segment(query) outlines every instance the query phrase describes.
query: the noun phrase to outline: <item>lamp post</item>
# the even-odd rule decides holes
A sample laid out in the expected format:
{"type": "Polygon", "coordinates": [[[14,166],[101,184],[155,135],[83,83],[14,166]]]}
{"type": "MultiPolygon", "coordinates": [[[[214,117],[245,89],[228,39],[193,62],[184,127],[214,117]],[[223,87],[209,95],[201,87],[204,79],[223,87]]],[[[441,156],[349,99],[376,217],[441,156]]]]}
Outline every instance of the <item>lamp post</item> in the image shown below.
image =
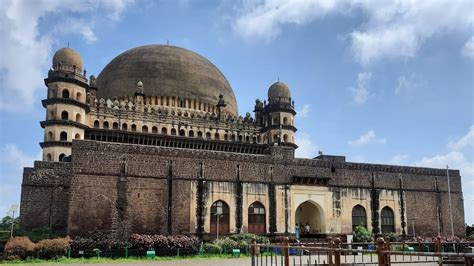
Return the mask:
{"type": "Polygon", "coordinates": [[[215,214],[217,218],[217,222],[216,235],[216,239],[219,240],[219,220],[222,215],[222,213],[220,212],[218,212],[215,214]]]}
{"type": "Polygon", "coordinates": [[[18,208],[18,204],[15,204],[10,207],[10,211],[12,214],[12,220],[11,225],[10,238],[13,238],[14,225],[15,219],[15,212],[16,212],[18,208]]]}

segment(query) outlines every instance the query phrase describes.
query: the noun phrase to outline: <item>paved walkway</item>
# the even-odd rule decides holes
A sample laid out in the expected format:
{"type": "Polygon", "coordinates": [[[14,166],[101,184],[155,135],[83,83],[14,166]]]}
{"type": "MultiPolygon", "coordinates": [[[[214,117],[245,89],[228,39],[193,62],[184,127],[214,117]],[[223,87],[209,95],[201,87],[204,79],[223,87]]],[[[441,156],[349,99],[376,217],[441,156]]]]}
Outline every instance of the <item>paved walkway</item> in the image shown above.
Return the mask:
{"type": "MultiPolygon", "coordinates": [[[[153,265],[162,266],[172,266],[170,265],[178,266],[176,265],[183,266],[250,266],[251,264],[250,258],[239,258],[237,259],[187,259],[179,260],[163,261],[145,262],[147,261],[142,262],[108,263],[102,263],[80,264],[68,264],[68,266],[82,266],[86,265],[93,266],[108,266],[112,265],[127,266],[149,266],[153,265]]],[[[54,265],[57,266],[57,264],[54,265]]]]}

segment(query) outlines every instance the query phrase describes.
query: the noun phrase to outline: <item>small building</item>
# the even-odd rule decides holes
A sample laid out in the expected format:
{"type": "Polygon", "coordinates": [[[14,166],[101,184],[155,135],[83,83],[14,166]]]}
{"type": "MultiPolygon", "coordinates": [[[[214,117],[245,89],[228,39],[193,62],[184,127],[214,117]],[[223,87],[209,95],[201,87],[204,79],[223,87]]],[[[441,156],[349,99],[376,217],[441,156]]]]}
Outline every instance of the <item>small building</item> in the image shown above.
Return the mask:
{"type": "Polygon", "coordinates": [[[452,212],[455,234],[465,235],[463,201],[460,172],[453,170],[348,162],[344,156],[320,155],[312,159],[295,158],[296,111],[290,88],[280,80],[269,86],[266,100],[256,100],[253,114],[240,115],[233,90],[221,71],[205,58],[189,50],[167,45],[149,45],[131,49],[117,56],[103,70],[97,78],[92,75],[87,79],[80,54],[70,48],[62,48],[55,53],[50,71],[45,79],[47,98],[42,101],[46,113],[45,120],[40,122],[45,138],[40,144],[43,150],[43,160],[34,162],[34,168],[24,168],[21,199],[21,226],[26,229],[46,228],[74,236],[102,232],[125,238],[133,233],[168,234],[193,234],[201,236],[247,232],[272,235],[293,234],[297,225],[311,237],[351,234],[356,225],[362,225],[375,234],[390,233],[411,235],[413,227],[418,235],[451,235],[450,216],[452,212]],[[451,190],[452,210],[448,202],[448,184],[451,190]]]}

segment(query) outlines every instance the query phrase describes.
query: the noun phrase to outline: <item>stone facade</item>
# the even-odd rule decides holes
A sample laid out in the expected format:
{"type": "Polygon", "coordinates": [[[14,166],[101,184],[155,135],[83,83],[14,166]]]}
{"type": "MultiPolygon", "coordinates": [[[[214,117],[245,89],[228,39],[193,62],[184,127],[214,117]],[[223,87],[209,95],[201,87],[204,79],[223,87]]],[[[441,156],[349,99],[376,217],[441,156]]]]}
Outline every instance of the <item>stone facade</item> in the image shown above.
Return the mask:
{"type": "MultiPolygon", "coordinates": [[[[343,156],[321,155],[312,159],[301,159],[294,156],[295,111],[288,87],[280,81],[272,85],[268,93],[268,102],[257,100],[255,106],[255,116],[238,117],[225,111],[225,99],[214,91],[208,96],[201,99],[187,93],[183,99],[169,95],[147,95],[146,85],[139,81],[130,95],[119,95],[114,99],[98,99],[95,78],[86,79],[79,56],[68,49],[55,56],[53,68],[45,81],[48,88],[48,99],[43,101],[46,111],[46,119],[40,124],[45,130],[43,146],[43,160],[24,170],[21,201],[21,226],[27,229],[45,228],[75,236],[101,231],[123,238],[133,233],[168,234],[193,234],[209,238],[219,230],[223,233],[256,232],[270,235],[293,234],[297,225],[302,229],[307,223],[311,229],[308,235],[316,237],[351,234],[357,220],[375,234],[388,232],[411,235],[413,226],[418,234],[450,234],[447,171],[440,169],[347,162],[343,156]]],[[[449,170],[455,234],[464,234],[464,215],[460,172],[456,170],[449,170]]],[[[193,79],[201,72],[193,72],[193,79]]],[[[152,92],[161,93],[155,87],[152,92]]]]}

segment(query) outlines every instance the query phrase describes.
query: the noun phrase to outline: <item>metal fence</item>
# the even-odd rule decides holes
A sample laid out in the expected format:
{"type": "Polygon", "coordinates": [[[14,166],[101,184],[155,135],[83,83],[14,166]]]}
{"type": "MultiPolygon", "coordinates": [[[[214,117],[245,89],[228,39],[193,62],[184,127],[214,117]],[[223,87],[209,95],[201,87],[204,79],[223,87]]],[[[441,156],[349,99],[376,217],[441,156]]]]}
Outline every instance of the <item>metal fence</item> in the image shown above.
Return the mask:
{"type": "Polygon", "coordinates": [[[290,245],[286,240],[286,243],[277,245],[265,245],[252,243],[251,248],[251,260],[252,266],[277,266],[330,265],[401,265],[407,263],[425,265],[461,264],[473,266],[474,253],[423,252],[409,251],[397,251],[391,250],[392,243],[388,243],[382,238],[378,238],[374,248],[362,248],[357,249],[341,247],[341,240],[338,238],[329,238],[327,243],[310,246],[294,245],[290,245]]]}

